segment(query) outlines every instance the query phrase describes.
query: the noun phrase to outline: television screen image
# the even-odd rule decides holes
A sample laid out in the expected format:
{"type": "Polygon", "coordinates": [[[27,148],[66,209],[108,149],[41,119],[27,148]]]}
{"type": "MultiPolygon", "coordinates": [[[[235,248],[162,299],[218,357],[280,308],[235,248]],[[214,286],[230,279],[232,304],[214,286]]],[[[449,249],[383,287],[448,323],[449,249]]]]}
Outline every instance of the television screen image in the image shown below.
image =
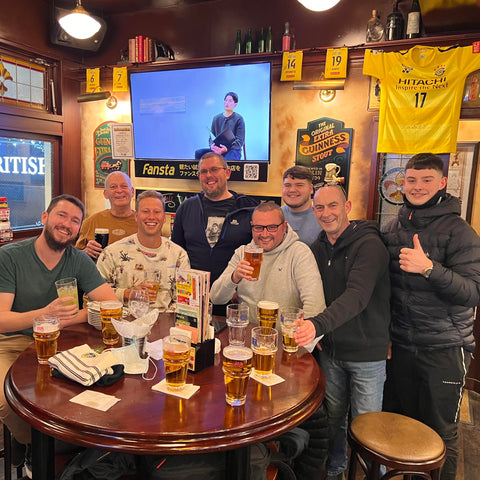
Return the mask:
{"type": "Polygon", "coordinates": [[[130,85],[135,151],[135,157],[139,159],[180,160],[193,160],[204,152],[209,151],[215,138],[224,146],[222,153],[227,160],[269,161],[270,127],[271,63],[256,63],[252,64],[232,65],[134,73],[130,73],[130,85]]]}

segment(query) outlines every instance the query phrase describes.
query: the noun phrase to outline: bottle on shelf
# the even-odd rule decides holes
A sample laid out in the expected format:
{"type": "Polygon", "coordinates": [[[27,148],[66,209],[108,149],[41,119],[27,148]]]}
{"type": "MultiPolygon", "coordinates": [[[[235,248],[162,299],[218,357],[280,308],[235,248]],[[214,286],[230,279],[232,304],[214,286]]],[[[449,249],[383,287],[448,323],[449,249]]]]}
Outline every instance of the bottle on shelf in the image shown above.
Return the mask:
{"type": "Polygon", "coordinates": [[[372,10],[372,16],[367,23],[366,38],[367,43],[375,42],[379,42],[383,40],[384,36],[384,27],[380,21],[379,17],[376,10],[372,10]]]}
{"type": "Polygon", "coordinates": [[[269,53],[273,52],[273,46],[272,27],[270,26],[269,25],[268,29],[265,42],[265,52],[269,52],[269,53]]]}
{"type": "Polygon", "coordinates": [[[234,52],[236,56],[237,55],[241,54],[242,44],[241,34],[241,30],[237,30],[236,38],[235,43],[235,48],[234,52]]]}
{"type": "Polygon", "coordinates": [[[411,8],[408,14],[407,23],[406,34],[406,38],[409,39],[417,38],[421,36],[421,12],[420,7],[419,0],[412,0],[411,8]]]}
{"type": "Polygon", "coordinates": [[[252,30],[249,26],[245,39],[245,53],[248,54],[252,53],[252,30]]]}
{"type": "Polygon", "coordinates": [[[398,7],[399,0],[396,0],[393,5],[393,12],[387,17],[386,28],[386,40],[390,41],[403,39],[404,31],[404,20],[402,14],[399,12],[398,7]]]}
{"type": "Polygon", "coordinates": [[[285,22],[285,28],[282,39],[282,51],[287,51],[291,49],[291,37],[290,33],[289,22],[285,22]]]}
{"type": "Polygon", "coordinates": [[[264,29],[262,26],[261,28],[258,39],[257,47],[257,51],[258,53],[262,53],[265,52],[265,38],[264,29]]]}

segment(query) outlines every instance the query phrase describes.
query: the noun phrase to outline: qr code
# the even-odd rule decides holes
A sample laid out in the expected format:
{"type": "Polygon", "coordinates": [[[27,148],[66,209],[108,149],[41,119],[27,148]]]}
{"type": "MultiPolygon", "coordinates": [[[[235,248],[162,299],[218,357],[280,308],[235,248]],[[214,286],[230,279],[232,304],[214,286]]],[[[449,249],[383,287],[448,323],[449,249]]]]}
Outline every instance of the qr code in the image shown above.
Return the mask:
{"type": "Polygon", "coordinates": [[[257,164],[244,164],[244,180],[258,180],[259,178],[259,165],[257,164]]]}

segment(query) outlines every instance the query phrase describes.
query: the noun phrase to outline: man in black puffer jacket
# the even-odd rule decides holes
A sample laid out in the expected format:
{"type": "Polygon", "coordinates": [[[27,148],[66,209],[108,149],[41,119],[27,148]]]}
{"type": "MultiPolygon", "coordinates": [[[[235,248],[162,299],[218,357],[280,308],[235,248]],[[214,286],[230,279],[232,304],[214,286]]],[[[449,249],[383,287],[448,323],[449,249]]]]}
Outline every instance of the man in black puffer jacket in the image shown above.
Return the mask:
{"type": "Polygon", "coordinates": [[[447,178],[443,175],[443,160],[435,155],[426,153],[413,156],[407,163],[404,183],[405,203],[401,208],[397,219],[388,224],[382,233],[389,252],[392,294],[392,321],[391,325],[392,355],[388,365],[383,408],[415,418],[436,430],[443,439],[447,448],[447,459],[441,475],[442,480],[455,480],[458,450],[457,441],[457,422],[467,369],[474,346],[473,330],[474,310],[480,300],[480,239],[473,229],[460,217],[461,210],[459,200],[446,193],[447,178]]]}

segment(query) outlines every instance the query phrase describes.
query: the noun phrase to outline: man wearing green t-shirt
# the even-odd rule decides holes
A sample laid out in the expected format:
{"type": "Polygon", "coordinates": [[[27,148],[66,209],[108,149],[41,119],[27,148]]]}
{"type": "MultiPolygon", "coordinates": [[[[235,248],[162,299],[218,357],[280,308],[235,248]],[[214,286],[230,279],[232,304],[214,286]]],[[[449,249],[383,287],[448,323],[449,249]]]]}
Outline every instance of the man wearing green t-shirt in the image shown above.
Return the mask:
{"type": "MultiPolygon", "coordinates": [[[[46,211],[42,215],[43,231],[38,237],[10,244],[0,248],[0,380],[3,384],[4,378],[10,366],[25,348],[33,342],[32,333],[33,318],[43,314],[59,316],[61,328],[87,321],[87,310],[83,309],[75,313],[76,305],[69,305],[72,297],[58,298],[55,284],[56,280],[75,276],[80,291],[86,293],[90,299],[97,301],[108,300],[116,300],[115,293],[100,275],[93,261],[83,252],[74,248],[72,244],[78,234],[84,215],[84,207],[81,201],[70,195],[60,195],[52,200],[46,211]]],[[[17,441],[22,444],[30,444],[30,426],[16,415],[9,407],[1,387],[0,392],[0,420],[7,426],[17,441]]]]}

